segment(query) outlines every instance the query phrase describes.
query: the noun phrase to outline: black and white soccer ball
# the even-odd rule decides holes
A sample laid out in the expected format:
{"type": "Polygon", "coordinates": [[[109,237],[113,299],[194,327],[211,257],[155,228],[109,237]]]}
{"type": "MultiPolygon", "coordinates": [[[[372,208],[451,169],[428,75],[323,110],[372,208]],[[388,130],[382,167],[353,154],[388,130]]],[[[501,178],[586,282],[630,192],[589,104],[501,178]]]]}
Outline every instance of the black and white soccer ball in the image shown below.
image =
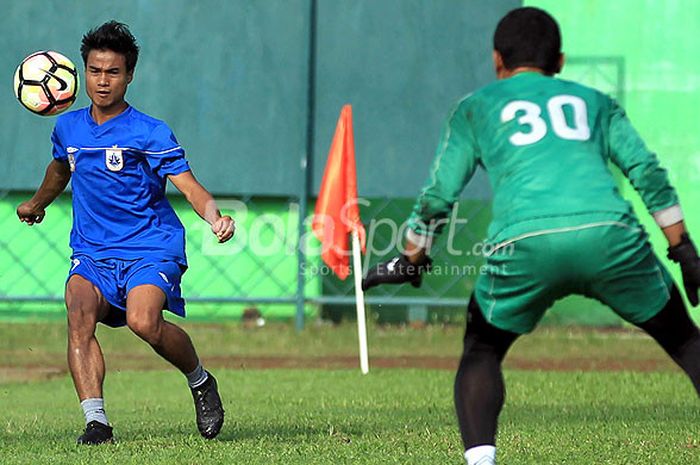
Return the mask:
{"type": "Polygon", "coordinates": [[[79,88],[79,79],[77,70],[72,61],[60,53],[53,51],[38,51],[25,58],[17,68],[14,77],[14,91],[19,102],[28,110],[38,115],[47,116],[57,115],[68,109],[75,101],[79,88]]]}

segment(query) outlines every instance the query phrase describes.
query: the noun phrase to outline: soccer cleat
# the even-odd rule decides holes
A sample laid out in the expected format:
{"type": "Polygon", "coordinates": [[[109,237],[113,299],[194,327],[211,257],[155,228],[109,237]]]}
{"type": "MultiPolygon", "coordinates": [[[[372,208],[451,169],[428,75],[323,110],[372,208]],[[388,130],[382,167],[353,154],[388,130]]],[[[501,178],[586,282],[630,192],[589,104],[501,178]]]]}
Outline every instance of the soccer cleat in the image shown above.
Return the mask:
{"type": "Polygon", "coordinates": [[[216,380],[212,374],[207,371],[208,377],[206,381],[200,386],[191,389],[195,406],[197,427],[200,433],[205,439],[214,439],[219,433],[224,421],[224,411],[219,394],[216,380]]]}
{"type": "Polygon", "coordinates": [[[92,445],[96,445],[104,443],[109,443],[113,442],[113,428],[97,421],[91,421],[86,426],[85,432],[78,438],[77,443],[79,444],[92,445]]]}

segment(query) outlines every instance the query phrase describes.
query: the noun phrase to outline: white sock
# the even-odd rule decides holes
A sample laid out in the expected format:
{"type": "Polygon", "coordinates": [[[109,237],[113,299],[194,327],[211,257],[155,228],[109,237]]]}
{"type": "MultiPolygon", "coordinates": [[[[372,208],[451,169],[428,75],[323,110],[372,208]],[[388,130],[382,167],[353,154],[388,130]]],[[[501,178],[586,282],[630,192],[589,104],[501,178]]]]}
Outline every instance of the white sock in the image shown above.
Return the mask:
{"type": "Polygon", "coordinates": [[[190,373],[186,374],[187,379],[189,387],[193,389],[198,387],[204,383],[207,380],[208,376],[207,372],[202,367],[201,363],[198,363],[197,367],[190,373]]]}
{"type": "Polygon", "coordinates": [[[496,447],[492,445],[479,445],[481,446],[476,446],[469,449],[464,453],[464,456],[468,465],[495,465],[496,447]]]}
{"type": "Polygon", "coordinates": [[[104,398],[89,398],[84,400],[80,403],[84,413],[85,417],[86,425],[92,421],[97,421],[105,425],[109,425],[104,408],[104,398]]]}

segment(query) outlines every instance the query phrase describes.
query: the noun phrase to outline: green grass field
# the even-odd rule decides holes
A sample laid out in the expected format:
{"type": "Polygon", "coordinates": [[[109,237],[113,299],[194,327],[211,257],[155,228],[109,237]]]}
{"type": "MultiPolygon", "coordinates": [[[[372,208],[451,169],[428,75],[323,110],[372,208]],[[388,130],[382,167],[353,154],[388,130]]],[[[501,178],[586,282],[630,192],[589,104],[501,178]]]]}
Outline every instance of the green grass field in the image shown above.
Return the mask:
{"type": "MultiPolygon", "coordinates": [[[[245,330],[236,325],[186,325],[206,363],[218,376],[227,413],[225,428],[217,440],[206,442],[196,434],[190,395],[183,378],[125,330],[100,330],[108,368],[106,387],[107,410],[118,440],[117,444],[90,448],[73,445],[82,425],[82,415],[65,368],[64,325],[55,324],[5,324],[0,331],[0,464],[235,464],[462,464],[461,447],[452,405],[452,369],[459,354],[462,327],[430,327],[423,329],[370,327],[371,358],[406,368],[375,368],[365,377],[354,367],[355,329],[349,325],[337,327],[311,326],[300,335],[287,325],[272,325],[256,330],[245,330]]],[[[700,464],[700,410],[689,382],[671,365],[649,339],[634,331],[599,332],[545,328],[517,342],[508,358],[506,377],[508,393],[499,436],[499,464],[700,464]]]]}

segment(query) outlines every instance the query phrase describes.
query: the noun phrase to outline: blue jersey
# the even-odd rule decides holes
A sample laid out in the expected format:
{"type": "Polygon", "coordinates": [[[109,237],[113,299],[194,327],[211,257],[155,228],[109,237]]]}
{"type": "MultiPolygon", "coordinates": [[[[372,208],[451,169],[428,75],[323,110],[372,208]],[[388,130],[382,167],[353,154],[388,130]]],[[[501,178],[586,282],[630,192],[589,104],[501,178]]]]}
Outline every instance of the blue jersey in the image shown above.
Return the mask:
{"type": "Polygon", "coordinates": [[[170,129],[165,123],[129,107],[124,112],[100,125],[93,120],[88,107],[62,115],[57,120],[52,136],[54,159],[70,164],[73,199],[73,226],[69,243],[75,255],[84,254],[98,260],[110,258],[127,259],[151,258],[172,261],[186,267],[184,228],[165,196],[167,176],[180,174],[190,169],[183,150],[170,129]]]}

